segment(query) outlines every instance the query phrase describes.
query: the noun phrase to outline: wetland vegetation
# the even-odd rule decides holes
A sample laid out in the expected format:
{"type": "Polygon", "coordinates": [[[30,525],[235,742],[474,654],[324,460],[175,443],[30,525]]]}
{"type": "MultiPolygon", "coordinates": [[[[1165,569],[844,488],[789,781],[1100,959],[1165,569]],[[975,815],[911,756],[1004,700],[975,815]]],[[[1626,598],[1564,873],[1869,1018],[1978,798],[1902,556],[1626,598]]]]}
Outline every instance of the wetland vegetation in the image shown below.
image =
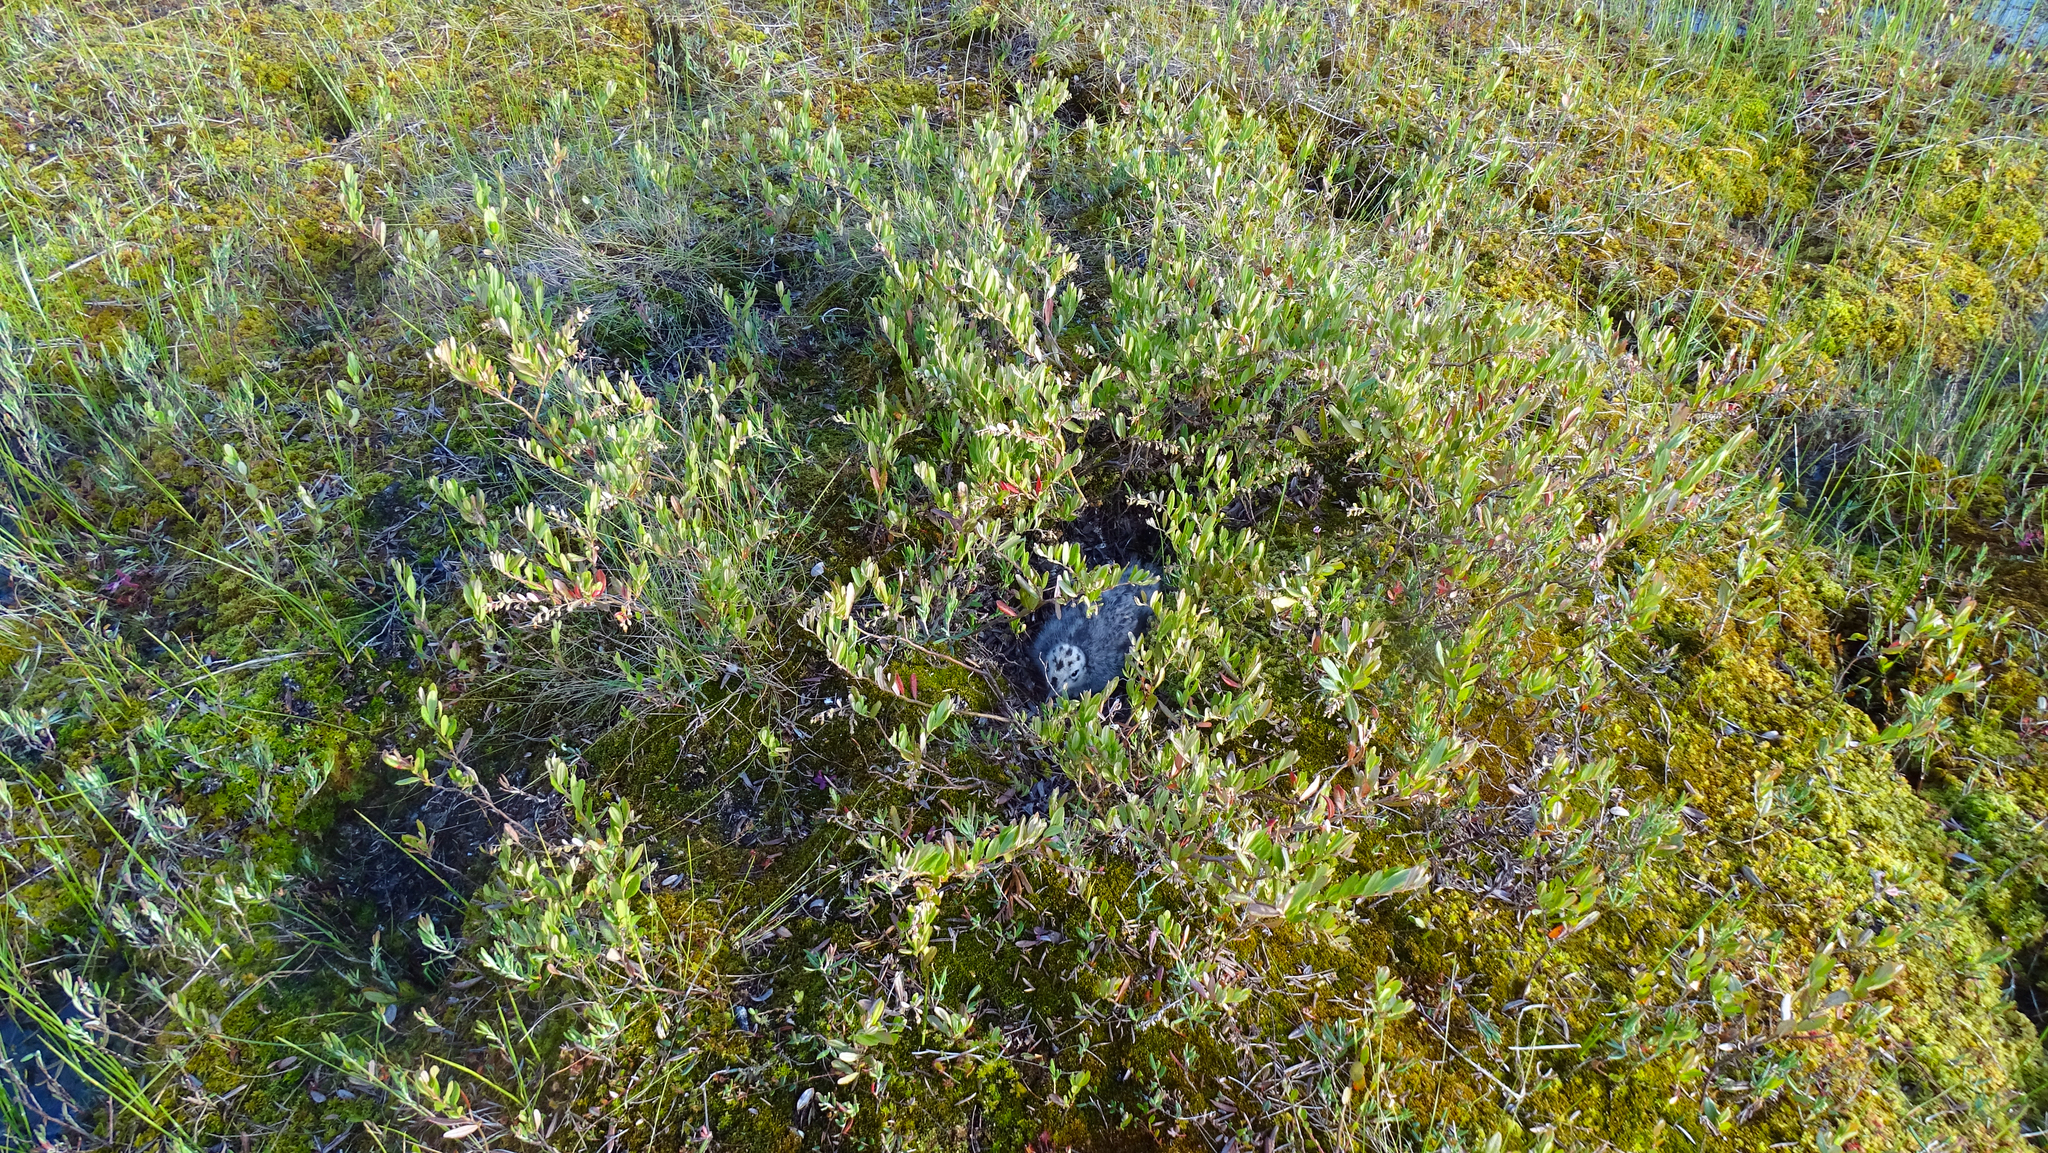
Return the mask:
{"type": "Polygon", "coordinates": [[[2014,1150],[2048,1131],[2048,393],[2048,68],[2029,6],[1632,0],[692,0],[559,4],[532,0],[21,0],[0,10],[0,461],[0,1148],[175,1151],[560,1150],[2014,1150]],[[1144,629],[1107,693],[1052,695],[1033,643],[1049,620],[1155,575],[1144,629]]]}

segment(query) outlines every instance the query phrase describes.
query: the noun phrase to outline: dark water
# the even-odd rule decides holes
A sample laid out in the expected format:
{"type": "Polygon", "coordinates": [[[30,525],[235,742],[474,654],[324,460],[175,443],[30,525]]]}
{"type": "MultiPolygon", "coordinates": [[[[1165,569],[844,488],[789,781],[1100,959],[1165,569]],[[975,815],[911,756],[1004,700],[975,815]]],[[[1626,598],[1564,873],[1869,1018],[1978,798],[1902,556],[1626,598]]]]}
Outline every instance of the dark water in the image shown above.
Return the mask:
{"type": "MultiPolygon", "coordinates": [[[[1971,12],[1977,19],[2006,33],[1992,54],[1996,60],[2013,51],[2048,49],[2048,0],[1955,0],[1949,10],[1971,12]]],[[[1686,32],[1694,36],[1728,34],[1740,41],[1747,33],[1747,25],[1738,18],[1730,27],[1729,12],[1715,6],[1692,3],[1672,3],[1668,0],[1639,0],[1641,20],[1647,26],[1669,28],[1671,24],[1684,23],[1686,32]]],[[[1874,4],[1859,10],[1867,28],[1882,27],[1900,14],[1895,5],[1874,4]]]]}
{"type": "Polygon", "coordinates": [[[46,1142],[62,1145],[64,1136],[78,1128],[90,1129],[90,1114],[101,1098],[76,1072],[65,1065],[41,1030],[10,1017],[0,1016],[0,1152],[28,1151],[46,1142]]]}
{"type": "Polygon", "coordinates": [[[2048,45],[2048,0],[1987,0],[1976,10],[1979,18],[2012,34],[2014,38],[2012,48],[2035,49],[2048,45]]]}

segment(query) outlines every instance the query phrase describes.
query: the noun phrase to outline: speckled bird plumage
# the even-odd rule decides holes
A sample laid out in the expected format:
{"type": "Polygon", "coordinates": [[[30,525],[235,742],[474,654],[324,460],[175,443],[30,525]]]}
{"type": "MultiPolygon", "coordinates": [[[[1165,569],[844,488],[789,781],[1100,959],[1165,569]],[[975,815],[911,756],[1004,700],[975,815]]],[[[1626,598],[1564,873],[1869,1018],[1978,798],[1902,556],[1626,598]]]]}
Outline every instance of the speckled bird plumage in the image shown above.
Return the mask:
{"type": "Polygon", "coordinates": [[[1058,607],[1035,639],[1033,647],[1052,696],[1072,697],[1101,691],[1122,674],[1124,661],[1134,638],[1148,625],[1152,614],[1146,602],[1159,585],[1148,574],[1132,571],[1125,580],[1103,594],[1098,601],[1069,603],[1058,607]]]}

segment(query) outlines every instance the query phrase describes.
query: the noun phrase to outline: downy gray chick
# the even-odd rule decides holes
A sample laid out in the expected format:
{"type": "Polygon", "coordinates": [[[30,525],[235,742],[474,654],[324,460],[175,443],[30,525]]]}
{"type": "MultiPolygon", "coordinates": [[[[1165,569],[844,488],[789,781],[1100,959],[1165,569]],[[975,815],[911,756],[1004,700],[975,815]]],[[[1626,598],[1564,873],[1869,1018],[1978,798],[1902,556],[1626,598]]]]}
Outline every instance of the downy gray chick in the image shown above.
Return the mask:
{"type": "Polygon", "coordinates": [[[1032,645],[1053,696],[1072,697],[1104,691],[1110,681],[1119,677],[1132,641],[1149,624],[1152,614],[1145,601],[1159,588],[1156,577],[1131,569],[1124,581],[1104,593],[1098,602],[1079,602],[1058,606],[1032,645]],[[1136,578],[1143,578],[1147,583],[1135,583],[1136,578]]]}

